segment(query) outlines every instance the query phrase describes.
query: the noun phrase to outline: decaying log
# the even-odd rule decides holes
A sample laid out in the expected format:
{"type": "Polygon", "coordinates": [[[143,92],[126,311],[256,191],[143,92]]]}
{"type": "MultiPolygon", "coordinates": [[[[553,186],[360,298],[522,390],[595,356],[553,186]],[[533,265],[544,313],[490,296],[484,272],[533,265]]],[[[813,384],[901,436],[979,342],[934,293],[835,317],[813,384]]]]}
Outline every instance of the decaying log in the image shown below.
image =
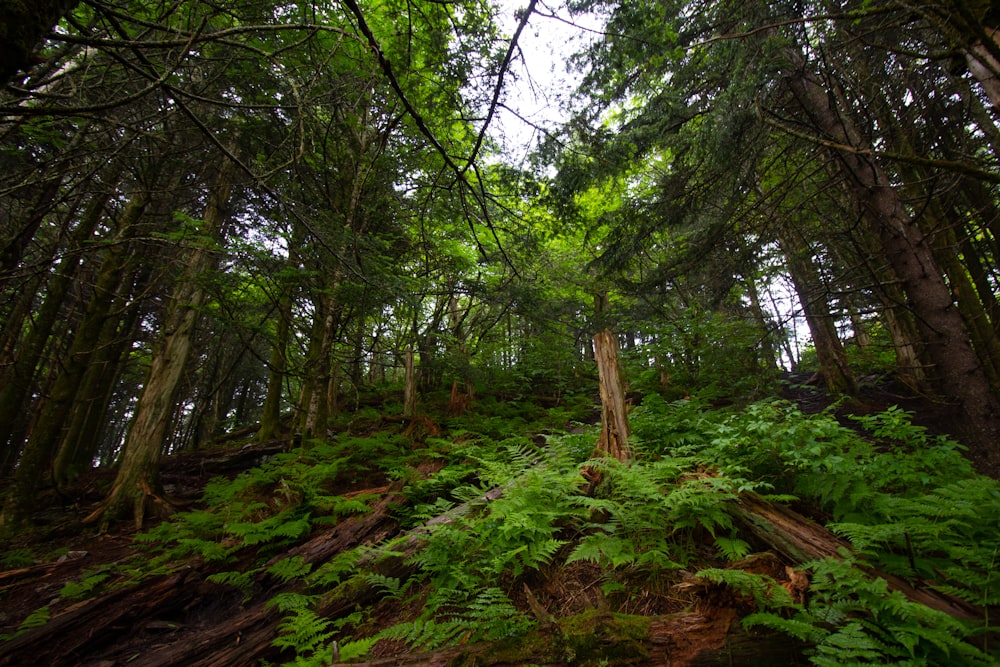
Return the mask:
{"type": "Polygon", "coordinates": [[[31,664],[42,665],[72,665],[81,663],[80,657],[89,655],[112,637],[120,633],[123,627],[131,627],[151,610],[160,616],[184,605],[194,593],[195,586],[189,586],[195,576],[192,569],[150,579],[137,586],[131,586],[114,591],[99,598],[80,603],[49,620],[47,624],[0,644],[0,667],[14,667],[31,664]]]}
{"type": "MultiPolygon", "coordinates": [[[[173,617],[183,618],[188,607],[199,597],[213,597],[203,586],[229,591],[218,584],[203,584],[193,569],[146,580],[81,603],[53,617],[48,623],[0,645],[0,667],[28,664],[74,665],[113,654],[117,647],[152,622],[180,609],[173,617]]],[[[261,581],[269,593],[261,601],[246,608],[236,607],[225,622],[202,629],[179,620],[177,630],[164,637],[157,650],[127,657],[132,666],[242,667],[279,654],[272,646],[282,614],[264,605],[268,598],[293,586],[261,581]]],[[[391,511],[401,499],[398,486],[390,489],[366,514],[348,518],[285,555],[300,555],[309,563],[322,562],[345,550],[364,543],[375,544],[391,537],[399,530],[391,511]]]]}
{"type": "Polygon", "coordinates": [[[332,667],[442,667],[452,664],[473,664],[482,666],[503,667],[528,664],[611,664],[617,667],[668,665],[672,667],[719,667],[735,665],[750,667],[796,666],[809,664],[802,656],[803,646],[786,635],[770,632],[749,632],[741,627],[733,608],[717,608],[705,613],[685,612],[649,618],[597,612],[559,619],[554,628],[548,624],[524,637],[511,640],[455,646],[424,652],[413,652],[356,663],[335,663],[332,667]]]}
{"type": "Polygon", "coordinates": [[[631,451],[628,441],[630,435],[625,390],[617,354],[617,342],[614,335],[608,328],[594,335],[594,351],[599,373],[599,384],[602,407],[602,421],[600,437],[595,455],[609,456],[623,462],[631,459],[631,451]]]}
{"type": "MultiPolygon", "coordinates": [[[[850,544],[819,524],[783,505],[768,502],[756,494],[743,493],[739,500],[730,505],[730,511],[745,531],[793,564],[799,564],[825,558],[841,558],[841,550],[850,550],[850,544]]],[[[965,620],[977,620],[985,617],[985,611],[962,600],[935,590],[928,585],[917,587],[897,576],[869,569],[869,574],[884,579],[892,590],[897,590],[912,601],[965,620]]]]}

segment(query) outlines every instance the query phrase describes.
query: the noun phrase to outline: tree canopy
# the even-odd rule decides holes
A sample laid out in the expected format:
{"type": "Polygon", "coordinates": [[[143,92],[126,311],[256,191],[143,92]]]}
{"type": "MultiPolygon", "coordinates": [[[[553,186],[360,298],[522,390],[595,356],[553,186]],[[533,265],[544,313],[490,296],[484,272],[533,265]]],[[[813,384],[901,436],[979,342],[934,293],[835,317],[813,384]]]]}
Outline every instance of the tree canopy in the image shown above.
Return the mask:
{"type": "MultiPolygon", "coordinates": [[[[172,557],[236,565],[206,578],[269,599],[237,623],[264,624],[274,608],[284,615],[278,638],[247,632],[247,651],[293,651],[302,664],[331,664],[340,654],[334,630],[361,626],[360,606],[379,592],[399,607],[423,599],[427,614],[351,643],[359,657],[378,639],[424,648],[521,635],[540,625],[567,662],[580,631],[559,626],[528,585],[548,567],[591,581],[596,616],[640,579],[684,572],[707,550],[717,565],[671,585],[674,592],[734,590],[746,624],[786,633],[798,644],[766,647],[768,658],[807,646],[814,664],[929,664],[958,655],[969,664],[991,664],[989,610],[996,606],[996,485],[1000,463],[1000,6],[980,0],[745,3],[728,0],[530,0],[519,6],[485,0],[352,0],[270,3],[253,0],[11,1],[0,4],[0,536],[17,539],[44,524],[39,497],[72,505],[74,484],[92,474],[105,476],[77,522],[102,533],[129,523],[172,557]],[[533,79],[523,43],[532,34],[559,44],[575,86],[556,123],[519,112],[523,91],[557,84],[533,79]],[[198,454],[229,477],[210,483],[193,513],[163,466],[198,454]],[[932,436],[897,407],[877,411],[869,400],[875,388],[944,416],[932,436]],[[834,403],[819,415],[771,399],[783,391],[817,392],[834,403]],[[500,118],[531,128],[516,157],[497,133],[500,118]],[[831,529],[811,525],[782,502],[814,507],[831,529]],[[760,545],[771,553],[764,576],[744,559],[760,545]],[[259,457],[254,472],[237,477],[232,461],[259,457]],[[376,556],[364,551],[369,540],[397,539],[376,556]],[[314,535],[334,523],[342,533],[326,542],[314,535]],[[416,571],[424,592],[403,600],[416,571]],[[378,504],[356,494],[380,483],[378,504]]],[[[147,595],[184,588],[167,577],[147,595]]],[[[670,595],[643,589],[660,606],[670,595]]]]}
{"type": "Polygon", "coordinates": [[[40,7],[42,30],[24,32],[34,58],[11,57],[0,105],[3,326],[1,471],[14,479],[4,501],[4,524],[20,524],[40,486],[64,483],[94,465],[118,464],[123,476],[94,520],[171,509],[155,473],[160,455],[203,446],[228,429],[257,423],[262,440],[293,432],[315,437],[366,388],[404,382],[407,356],[416,360],[410,383],[424,393],[450,387],[457,407],[486,386],[563,394],[575,378],[594,376],[591,337],[612,330],[635,388],[673,396],[704,395],[727,401],[749,401],[785,370],[811,365],[831,392],[855,397],[866,373],[890,373],[911,390],[955,406],[970,456],[980,470],[996,476],[1000,463],[1000,314],[997,309],[997,47],[991,6],[962,2],[926,9],[895,2],[843,4],[580,1],[558,9],[565,23],[585,14],[604,26],[571,60],[581,81],[562,127],[550,127],[529,164],[509,164],[492,139],[491,124],[512,96],[523,30],[543,31],[557,11],[532,1],[501,28],[501,7],[484,2],[263,3],[238,1],[153,4],[92,0],[40,7]]]}

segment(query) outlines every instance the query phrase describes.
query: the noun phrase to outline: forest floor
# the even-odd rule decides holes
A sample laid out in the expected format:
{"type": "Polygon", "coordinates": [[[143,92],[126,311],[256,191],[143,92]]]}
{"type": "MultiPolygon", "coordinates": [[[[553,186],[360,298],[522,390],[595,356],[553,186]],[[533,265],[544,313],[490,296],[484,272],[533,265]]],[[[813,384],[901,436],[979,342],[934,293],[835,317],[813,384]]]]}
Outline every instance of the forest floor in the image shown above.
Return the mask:
{"type": "MultiPolygon", "coordinates": [[[[124,665],[244,665],[279,663],[291,657],[270,647],[278,614],[255,603],[262,593],[282,589],[278,582],[258,578],[250,595],[206,580],[213,569],[194,557],[186,567],[127,585],[128,564],[150,557],[132,541],[137,531],[131,523],[122,523],[103,535],[80,522],[96,507],[113,478],[112,470],[92,470],[62,493],[50,491],[39,497],[33,532],[3,544],[0,578],[0,665],[79,665],[97,667],[124,665]],[[113,591],[91,598],[87,586],[113,591]],[[123,586],[108,586],[118,578],[123,586]]],[[[740,635],[732,622],[740,605],[727,593],[691,582],[664,592],[649,584],[649,594],[634,596],[628,608],[614,611],[653,618],[653,626],[644,628],[644,650],[634,655],[623,643],[621,656],[603,664],[750,664],[731,663],[733,647],[750,641],[760,664],[807,664],[787,637],[753,639],[740,635]]],[[[569,616],[591,626],[572,631],[598,638],[607,646],[634,631],[607,616],[596,566],[579,560],[552,577],[526,581],[514,601],[541,622],[540,641],[549,643],[569,632],[555,621],[569,616]]],[[[289,443],[248,444],[240,440],[218,448],[180,453],[163,461],[162,478],[169,497],[181,506],[195,507],[207,481],[218,476],[234,477],[289,443]]],[[[361,540],[392,536],[394,528],[377,521],[380,505],[389,506],[399,486],[382,475],[369,475],[351,480],[336,491],[348,497],[364,494],[373,505],[369,523],[344,521],[296,548],[308,561],[311,550],[326,549],[338,539],[361,540]]],[[[874,413],[896,404],[914,414],[914,421],[937,433],[953,432],[953,417],[949,407],[907,394],[905,389],[870,378],[858,399],[837,409],[840,413],[874,413]]],[[[392,642],[383,642],[371,650],[367,664],[526,664],[523,654],[470,658],[468,650],[446,649],[414,655],[392,642]]],[[[782,394],[809,414],[831,405],[824,391],[805,375],[787,375],[782,394]]],[[[373,623],[386,625],[420,600],[395,601],[373,604],[373,623]]],[[[795,578],[777,558],[762,558],[746,567],[769,572],[792,592],[795,578]]],[[[545,664],[591,664],[584,660],[550,661],[545,664]]],[[[536,649],[542,657],[552,646],[536,649]]]]}

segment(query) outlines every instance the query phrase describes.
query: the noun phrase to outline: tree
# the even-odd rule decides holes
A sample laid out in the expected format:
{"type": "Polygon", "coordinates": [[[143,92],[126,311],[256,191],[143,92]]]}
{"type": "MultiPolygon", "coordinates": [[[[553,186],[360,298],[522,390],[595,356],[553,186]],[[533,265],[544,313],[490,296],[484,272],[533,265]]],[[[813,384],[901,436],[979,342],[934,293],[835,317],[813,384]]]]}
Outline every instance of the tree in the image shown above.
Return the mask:
{"type": "MultiPolygon", "coordinates": [[[[857,244],[873,275],[899,285],[910,313],[892,318],[898,324],[911,317],[917,326],[919,350],[900,359],[913,367],[916,355],[926,355],[938,392],[954,402],[968,427],[966,438],[980,470],[999,474],[996,442],[1000,433],[994,388],[973,344],[976,335],[955,307],[929,232],[923,228],[914,204],[902,195],[909,176],[904,165],[927,167],[917,178],[957,177],[996,182],[988,152],[974,151],[975,159],[955,159],[941,150],[949,143],[934,143],[933,129],[976,127],[929,115],[932,105],[916,106],[902,93],[891,102],[919,112],[913,125],[931,130],[920,146],[910,149],[894,140],[892,118],[876,115],[900,68],[912,67],[914,45],[941,45],[941,32],[930,23],[900,23],[895,5],[877,10],[865,5],[850,8],[776,5],[731,7],[725,2],[705,3],[693,15],[682,6],[641,3],[611,4],[606,32],[580,59],[591,66],[582,88],[592,102],[571,127],[588,127],[591,136],[580,143],[598,146],[602,159],[560,176],[571,183],[582,174],[603,179],[607,173],[625,173],[657,154],[662,161],[659,191],[635,207],[648,215],[622,218],[608,254],[622,271],[625,260],[650,251],[662,230],[696,222],[706,238],[730,239],[755,233],[757,241],[768,238],[767,227],[749,228],[748,220],[767,222],[767,216],[754,215],[760,208],[787,215],[780,203],[801,187],[809,195],[796,197],[805,203],[820,196],[839,201],[833,210],[842,219],[826,223],[841,238],[857,244]],[[797,146],[801,156],[790,172],[781,158],[785,146],[797,146]],[[865,53],[876,51],[890,67],[866,70],[865,53]],[[774,185],[754,197],[754,181],[774,185]]],[[[871,290],[889,304],[891,287],[860,283],[865,273],[843,274],[845,290],[871,290]]],[[[787,246],[791,273],[808,274],[799,260],[806,245],[787,246]]],[[[941,61],[932,61],[926,68],[947,84],[941,61]]],[[[964,272],[950,263],[953,286],[963,284],[964,272]]],[[[969,322],[979,310],[964,306],[969,322]]],[[[858,256],[853,250],[830,256],[858,256]]],[[[587,9],[604,3],[582,3],[587,9]]]]}
{"type": "Polygon", "coordinates": [[[164,335],[154,353],[147,378],[137,402],[134,418],[125,441],[118,472],[109,495],[97,510],[87,517],[86,521],[100,520],[104,525],[131,512],[139,528],[148,512],[158,507],[161,513],[170,507],[159,482],[159,459],[165,445],[176,404],[177,390],[191,352],[195,325],[199,316],[199,309],[205,298],[205,290],[199,282],[214,263],[213,246],[218,242],[226,217],[235,166],[225,159],[210,178],[210,187],[202,219],[201,236],[191,250],[170,299],[163,325],[164,335]]]}
{"type": "Polygon", "coordinates": [[[63,16],[76,4],[76,0],[38,0],[31,2],[16,0],[3,3],[0,13],[0,69],[0,83],[6,83],[19,72],[24,72],[34,64],[37,56],[36,50],[43,39],[63,16]]]}

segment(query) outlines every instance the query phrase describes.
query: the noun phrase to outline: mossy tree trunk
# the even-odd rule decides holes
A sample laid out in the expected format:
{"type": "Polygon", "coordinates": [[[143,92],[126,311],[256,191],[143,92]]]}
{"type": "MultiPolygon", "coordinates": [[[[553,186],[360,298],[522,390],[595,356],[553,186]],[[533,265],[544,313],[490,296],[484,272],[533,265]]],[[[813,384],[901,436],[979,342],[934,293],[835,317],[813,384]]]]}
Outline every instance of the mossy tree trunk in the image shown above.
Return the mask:
{"type": "MultiPolygon", "coordinates": [[[[156,508],[162,513],[170,509],[159,480],[159,460],[168,435],[176,405],[176,395],[192,349],[194,328],[206,293],[199,281],[214,263],[213,250],[209,244],[202,242],[191,251],[173,292],[165,317],[163,339],[154,352],[146,382],[136,404],[134,419],[127,433],[118,473],[108,496],[98,509],[84,520],[88,522],[100,520],[102,525],[131,514],[139,528],[149,510],[156,508]]],[[[218,171],[210,190],[204,213],[202,233],[209,238],[215,238],[220,234],[230,193],[233,165],[227,160],[218,171]]]]}
{"type": "Polygon", "coordinates": [[[856,201],[874,235],[879,239],[885,259],[900,281],[916,321],[941,394],[953,398],[963,418],[964,438],[971,458],[980,472],[995,477],[1000,475],[1000,404],[972,344],[969,333],[954,303],[942,269],[933,254],[930,240],[910,215],[890,176],[867,148],[849,114],[838,105],[800,51],[788,48],[790,70],[785,82],[795,104],[817,131],[842,148],[831,148],[831,154],[842,174],[847,188],[856,201]]]}
{"type": "MultiPolygon", "coordinates": [[[[4,359],[11,359],[0,392],[0,446],[4,452],[0,475],[11,468],[19,452],[24,432],[15,437],[26,410],[32,384],[41,358],[62,310],[80,264],[81,253],[68,253],[61,261],[58,269],[45,286],[45,299],[33,318],[32,328],[17,348],[10,351],[10,356],[4,355],[4,359]]],[[[110,196],[109,192],[96,195],[87,206],[74,233],[74,247],[81,247],[90,239],[104,215],[104,208],[110,196]]],[[[29,302],[33,300],[34,294],[28,294],[29,302]]]]}
{"type": "Polygon", "coordinates": [[[11,485],[6,495],[0,525],[14,529],[23,524],[35,502],[35,495],[48,475],[60,442],[61,433],[79,392],[79,388],[94,353],[102,345],[101,334],[105,332],[105,323],[112,314],[112,309],[122,277],[127,257],[127,241],[133,234],[138,220],[150,201],[149,192],[144,189],[133,197],[121,220],[117,242],[110,245],[98,275],[90,301],[68,352],[61,361],[58,373],[47,394],[29,435],[11,485]]]}

